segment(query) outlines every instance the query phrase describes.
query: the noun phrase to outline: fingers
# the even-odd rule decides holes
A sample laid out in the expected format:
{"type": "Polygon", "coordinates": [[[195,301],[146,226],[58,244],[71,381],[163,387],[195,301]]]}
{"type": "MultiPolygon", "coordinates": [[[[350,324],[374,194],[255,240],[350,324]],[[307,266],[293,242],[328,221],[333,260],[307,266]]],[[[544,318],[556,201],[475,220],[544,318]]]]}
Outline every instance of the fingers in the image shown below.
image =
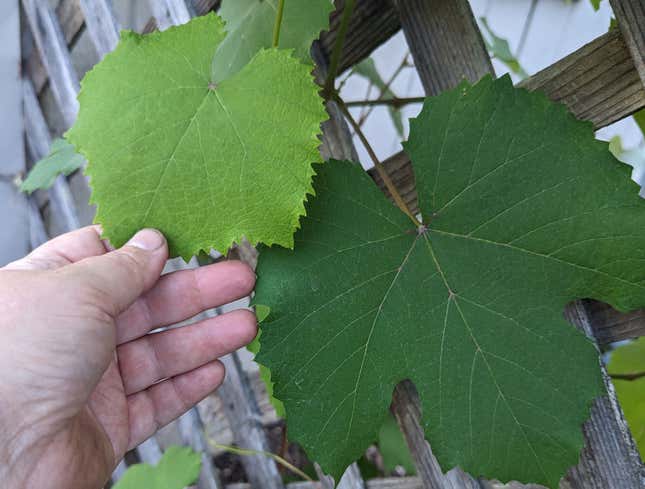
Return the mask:
{"type": "Polygon", "coordinates": [[[92,294],[92,300],[96,305],[115,318],[124,311],[144,292],[150,289],[158,280],[168,256],[167,243],[162,234],[155,230],[149,229],[144,229],[133,236],[127,244],[120,249],[98,256],[90,257],[68,266],[60,270],[61,276],[69,279],[72,284],[76,285],[79,291],[92,294]]]}
{"type": "Polygon", "coordinates": [[[163,379],[173,377],[195,369],[243,346],[252,341],[257,332],[255,315],[247,310],[238,310],[212,318],[184,327],[145,336],[137,340],[121,345],[118,349],[119,364],[126,395],[138,392],[163,379]]]}
{"type": "Polygon", "coordinates": [[[253,289],[255,282],[255,274],[249,266],[240,261],[228,261],[190,270],[184,270],[164,275],[153,288],[140,298],[117,319],[117,345],[141,337],[153,329],[177,323],[209,309],[223,305],[249,295],[253,289]]]}
{"type": "Polygon", "coordinates": [[[101,231],[99,226],[88,226],[59,236],[45,243],[23,258],[7,265],[8,269],[33,269],[43,270],[56,269],[87,258],[104,254],[107,250],[100,237],[101,231]]]}
{"type": "Polygon", "coordinates": [[[159,429],[178,417],[204,398],[214,390],[222,383],[225,374],[224,367],[219,361],[215,361],[191,371],[156,384],[146,390],[139,392],[128,397],[128,411],[130,435],[128,445],[128,450],[135,447],[155,433],[159,429]]]}

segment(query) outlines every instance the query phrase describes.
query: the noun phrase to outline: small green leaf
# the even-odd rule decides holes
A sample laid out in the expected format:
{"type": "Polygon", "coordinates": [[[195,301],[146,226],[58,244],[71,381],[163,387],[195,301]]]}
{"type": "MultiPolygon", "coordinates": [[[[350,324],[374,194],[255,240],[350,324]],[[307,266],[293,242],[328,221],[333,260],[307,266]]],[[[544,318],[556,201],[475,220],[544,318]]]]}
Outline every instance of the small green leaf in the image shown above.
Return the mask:
{"type": "Polygon", "coordinates": [[[391,205],[362,170],[349,163],[327,162],[314,180],[317,196],[310,200],[295,239],[295,250],[261,247],[255,300],[271,306],[271,314],[262,325],[262,348],[256,360],[271,369],[276,394],[289,412],[289,434],[336,479],[375,440],[398,381],[412,379],[420,393],[425,432],[444,471],[458,465],[475,476],[538,483],[555,488],[568,468],[577,463],[584,440],[581,428],[593,400],[604,391],[595,345],[562,317],[565,305],[578,298],[596,298],[624,311],[645,306],[645,202],[638,195],[638,186],[629,179],[630,168],[612,157],[607,144],[595,140],[591,123],[577,121],[562,105],[552,103],[542,94],[514,88],[509,76],[496,80],[486,77],[474,86],[464,85],[427,100],[418,118],[412,121],[410,140],[404,146],[413,163],[420,206],[427,226],[416,230],[403,213],[391,205]]]}
{"type": "Polygon", "coordinates": [[[393,473],[398,465],[405,469],[406,475],[416,475],[416,470],[408,446],[404,438],[396,421],[392,415],[386,416],[386,419],[379,431],[378,441],[379,451],[382,457],[384,468],[388,474],[393,473]]]}
{"type": "Polygon", "coordinates": [[[641,131],[644,137],[645,137],[645,109],[641,109],[641,110],[637,112],[633,115],[634,119],[641,131]]]}
{"type": "MultiPolygon", "coordinates": [[[[274,392],[274,383],[272,382],[270,369],[263,365],[258,364],[259,370],[259,375],[264,384],[270,401],[276,411],[277,417],[286,418],[286,413],[283,402],[273,396],[274,392]]],[[[260,337],[263,331],[259,330],[253,341],[247,346],[248,351],[257,356],[261,348],[260,337]]],[[[256,313],[258,316],[258,324],[265,320],[268,316],[270,308],[266,306],[256,305],[256,313]],[[258,307],[262,308],[262,319],[260,319],[260,312],[258,312],[258,307]]]]}
{"type": "Polygon", "coordinates": [[[201,468],[201,455],[186,447],[171,446],[165,452],[157,467],[146,464],[136,464],[128,469],[122,479],[115,485],[113,489],[182,489],[192,484],[198,479],[201,468]]]}
{"type": "Polygon", "coordinates": [[[507,40],[496,35],[489,26],[486,17],[480,17],[480,21],[487,35],[490,39],[484,39],[489,50],[492,56],[498,59],[508,67],[511,71],[522,78],[527,78],[528,75],[515,56],[511,52],[509,44],[507,40]]]}
{"type": "Polygon", "coordinates": [[[258,323],[261,323],[269,316],[270,312],[270,307],[261,304],[257,304],[254,306],[258,323]]]}
{"type": "Polygon", "coordinates": [[[82,167],[85,162],[84,158],[75,152],[74,147],[64,139],[60,138],[54,140],[51,146],[50,153],[44,158],[36,163],[25,180],[21,184],[20,189],[24,192],[31,193],[39,189],[47,189],[51,187],[56,179],[61,174],[67,176],[82,167]]]}
{"type": "Polygon", "coordinates": [[[600,4],[602,0],[590,0],[591,4],[596,12],[597,11],[598,11],[600,7],[600,4]]]}
{"type": "MultiPolygon", "coordinates": [[[[645,458],[645,376],[634,380],[612,379],[622,409],[631,431],[640,451],[641,457],[645,458]]],[[[628,344],[616,348],[611,354],[608,370],[610,374],[629,374],[645,371],[645,338],[643,337],[628,344]]]]}
{"type": "MultiPolygon", "coordinates": [[[[361,76],[371,82],[382,94],[382,98],[396,98],[396,94],[392,90],[381,77],[376,67],[373,59],[369,57],[360,62],[353,68],[353,72],[361,76]]],[[[393,106],[389,106],[389,113],[398,135],[402,138],[404,134],[403,114],[400,110],[393,106]]]]}
{"type": "Polygon", "coordinates": [[[184,25],[144,36],[124,31],[119,46],[88,73],[82,83],[78,120],[67,137],[88,160],[87,172],[93,191],[91,200],[98,205],[96,220],[103,225],[105,236],[118,248],[141,227],[153,227],[162,231],[168,239],[171,255],[187,259],[201,251],[217,250],[223,253],[233,243],[245,237],[253,244],[264,242],[292,246],[293,233],[304,210],[304,199],[311,191],[312,163],[318,161],[320,123],[328,118],[311,75],[311,67],[303,64],[284,50],[261,50],[239,73],[217,84],[211,77],[211,64],[218,46],[225,37],[223,23],[215,14],[209,14],[184,25]]]}
{"type": "MultiPolygon", "coordinates": [[[[227,37],[220,45],[218,53],[213,62],[213,70],[216,81],[223,79],[237,72],[252,59],[255,54],[263,48],[272,47],[272,36],[278,0],[224,0],[219,13],[226,22],[227,37]]],[[[321,31],[328,28],[330,13],[335,9],[331,0],[286,0],[281,27],[280,49],[293,49],[295,56],[305,62],[310,64],[310,49],[313,41],[319,37],[321,31]]]]}

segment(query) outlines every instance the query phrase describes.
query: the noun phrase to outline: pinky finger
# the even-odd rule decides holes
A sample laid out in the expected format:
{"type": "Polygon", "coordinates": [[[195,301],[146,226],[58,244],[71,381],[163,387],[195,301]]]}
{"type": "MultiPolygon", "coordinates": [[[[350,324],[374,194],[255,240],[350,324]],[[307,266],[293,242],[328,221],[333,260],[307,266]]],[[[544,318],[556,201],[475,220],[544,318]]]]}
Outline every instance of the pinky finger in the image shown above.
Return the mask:
{"type": "Polygon", "coordinates": [[[128,445],[128,450],[132,449],[153,435],[161,428],[180,416],[207,396],[221,384],[224,378],[225,372],[223,364],[218,361],[214,361],[189,372],[167,379],[152,386],[147,389],[127,397],[130,435],[128,445]]]}

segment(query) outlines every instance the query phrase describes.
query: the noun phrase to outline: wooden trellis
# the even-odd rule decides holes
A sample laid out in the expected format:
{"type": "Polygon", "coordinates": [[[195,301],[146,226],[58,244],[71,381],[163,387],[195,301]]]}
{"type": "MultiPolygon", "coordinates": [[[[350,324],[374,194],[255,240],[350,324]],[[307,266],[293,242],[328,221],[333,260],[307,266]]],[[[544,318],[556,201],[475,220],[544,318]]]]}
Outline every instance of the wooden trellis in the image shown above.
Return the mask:
{"type": "MultiPolygon", "coordinates": [[[[360,61],[402,28],[427,95],[433,95],[453,87],[465,77],[473,81],[494,71],[467,0],[358,0],[350,26],[340,67],[341,71],[360,61]]],[[[551,99],[565,103],[576,117],[592,121],[598,129],[645,108],[645,0],[610,0],[620,28],[614,29],[521,83],[529,90],[543,90],[551,99]]],[[[40,106],[44,91],[50,91],[59,113],[60,125],[55,131],[71,127],[77,115],[79,81],[70,57],[70,47],[85,29],[98,53],[97,61],[117,46],[119,28],[112,11],[110,0],[61,0],[55,12],[46,0],[22,0],[24,15],[36,48],[23,65],[23,85],[26,143],[32,161],[40,159],[49,151],[50,131],[40,106]]],[[[584,425],[586,444],[580,461],[561,482],[561,488],[634,489],[645,488],[645,470],[620,410],[611,383],[605,374],[608,395],[595,403],[590,420],[584,425]]],[[[457,468],[443,475],[423,435],[417,394],[410,382],[402,382],[395,391],[392,408],[412,452],[419,477],[382,479],[364,482],[356,465],[350,467],[339,484],[343,489],[386,488],[417,489],[497,488],[489,481],[475,480],[457,468]]],[[[229,374],[219,394],[236,445],[265,452],[268,446],[254,383],[249,380],[235,353],[224,360],[229,374]]],[[[31,201],[32,247],[44,242],[49,231],[62,232],[87,224],[89,213],[75,203],[69,179],[60,176],[48,194],[38,193],[31,201]]],[[[622,315],[605,305],[591,301],[579,301],[567,308],[566,316],[601,346],[613,341],[645,335],[645,310],[622,315]]],[[[184,443],[204,453],[202,473],[198,485],[199,489],[218,489],[223,487],[209,454],[200,412],[195,408],[181,418],[176,426],[184,443]]],[[[165,28],[218,8],[218,0],[149,0],[154,17],[144,29],[165,28]]],[[[343,117],[333,102],[328,102],[330,120],[324,124],[322,153],[325,158],[356,159],[356,152],[343,117]]],[[[241,460],[252,488],[285,488],[274,460],[256,455],[241,460]]],[[[403,152],[384,162],[399,191],[413,210],[418,208],[411,163],[403,152]]],[[[337,12],[332,15],[331,27],[312,48],[319,79],[324,79],[344,0],[337,0],[337,12]]],[[[140,460],[156,463],[162,451],[154,438],[138,447],[140,460]]],[[[289,484],[292,489],[315,487],[310,483],[289,484]]],[[[119,478],[126,466],[122,463],[113,476],[119,478]]],[[[323,487],[333,487],[333,483],[323,478],[323,487]]],[[[237,484],[227,487],[248,488],[249,484],[237,484]]],[[[375,173],[369,172],[377,183],[382,183],[375,173]]]]}

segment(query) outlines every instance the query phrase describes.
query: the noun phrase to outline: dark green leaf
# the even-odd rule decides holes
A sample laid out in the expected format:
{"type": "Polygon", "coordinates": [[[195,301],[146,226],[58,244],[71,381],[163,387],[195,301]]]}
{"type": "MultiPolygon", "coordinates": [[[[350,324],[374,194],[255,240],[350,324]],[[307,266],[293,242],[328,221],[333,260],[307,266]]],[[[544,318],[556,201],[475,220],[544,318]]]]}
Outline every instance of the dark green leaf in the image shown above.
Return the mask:
{"type": "Polygon", "coordinates": [[[262,327],[262,347],[257,360],[271,369],[276,396],[283,401],[289,416],[289,436],[303,445],[311,456],[336,477],[377,438],[378,428],[387,414],[394,386],[403,379],[411,379],[419,389],[427,436],[444,471],[458,465],[476,476],[539,483],[555,488],[567,469],[578,461],[583,441],[581,426],[595,397],[603,393],[596,349],[588,339],[563,318],[564,305],[578,298],[596,298],[623,311],[645,306],[645,205],[629,175],[630,168],[614,159],[605,144],[594,140],[592,124],[578,121],[562,106],[550,102],[544,95],[514,88],[508,76],[495,81],[488,77],[472,87],[466,84],[429,100],[412,126],[406,149],[414,164],[420,204],[428,229],[416,230],[401,212],[390,204],[362,171],[349,163],[329,162],[315,179],[316,199],[312,197],[295,238],[295,251],[264,247],[260,257],[256,300],[272,308],[262,327]]]}

